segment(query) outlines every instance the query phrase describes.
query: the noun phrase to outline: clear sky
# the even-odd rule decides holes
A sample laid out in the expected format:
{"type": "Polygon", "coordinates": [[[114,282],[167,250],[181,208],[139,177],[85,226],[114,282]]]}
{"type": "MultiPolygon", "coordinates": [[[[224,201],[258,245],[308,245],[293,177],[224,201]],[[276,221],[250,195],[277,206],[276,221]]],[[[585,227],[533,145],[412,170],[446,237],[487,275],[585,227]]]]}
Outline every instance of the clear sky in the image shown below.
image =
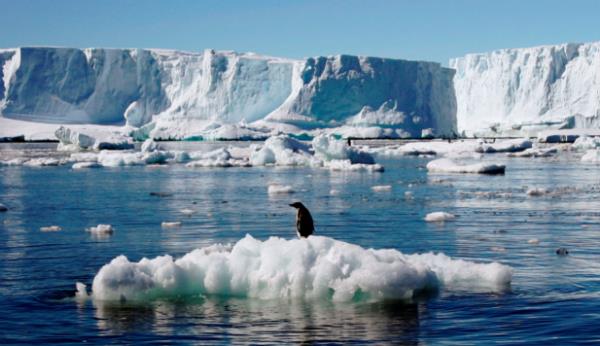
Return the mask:
{"type": "Polygon", "coordinates": [[[449,58],[469,53],[499,49],[571,42],[600,41],[600,0],[479,0],[405,0],[392,1],[380,0],[262,1],[122,0],[0,0],[0,47],[37,46],[166,48],[193,51],[200,51],[207,48],[257,52],[263,54],[296,58],[343,53],[436,61],[446,65],[449,58]]]}

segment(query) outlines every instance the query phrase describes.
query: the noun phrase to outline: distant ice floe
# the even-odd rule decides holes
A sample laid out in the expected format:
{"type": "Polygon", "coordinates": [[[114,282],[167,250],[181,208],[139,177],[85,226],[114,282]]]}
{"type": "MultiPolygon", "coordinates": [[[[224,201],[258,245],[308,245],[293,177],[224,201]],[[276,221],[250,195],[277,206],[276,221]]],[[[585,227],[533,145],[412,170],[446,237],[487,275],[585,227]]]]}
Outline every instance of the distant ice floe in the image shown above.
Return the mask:
{"type": "MultiPolygon", "coordinates": [[[[263,299],[280,299],[299,298],[345,302],[352,301],[375,301],[387,299],[409,299],[420,292],[428,290],[457,290],[472,292],[500,292],[508,288],[512,279],[512,268],[498,263],[478,263],[453,259],[443,254],[430,253],[407,255],[392,249],[375,250],[321,236],[290,240],[274,237],[261,241],[248,235],[232,246],[218,244],[195,250],[178,259],[168,255],[132,262],[122,255],[115,258],[100,269],[93,281],[91,298],[98,301],[124,301],[141,302],[159,299],[204,296],[230,296],[263,299]]],[[[87,293],[84,286],[78,284],[78,295],[85,297],[87,293]]]]}
{"type": "Polygon", "coordinates": [[[182,223],[183,222],[177,221],[173,221],[175,222],[162,222],[161,225],[162,228],[177,228],[181,227],[182,223]]]}
{"type": "Polygon", "coordinates": [[[287,185],[273,184],[268,186],[268,195],[286,194],[290,194],[295,192],[291,185],[287,185]]]}
{"type": "Polygon", "coordinates": [[[377,186],[372,186],[371,189],[375,192],[387,192],[391,191],[392,187],[391,185],[375,185],[377,186]]]}
{"type": "Polygon", "coordinates": [[[62,230],[63,229],[59,226],[53,225],[52,226],[48,226],[40,227],[40,231],[43,232],[57,232],[62,230]]]}
{"type": "Polygon", "coordinates": [[[463,165],[457,163],[449,159],[437,159],[429,162],[426,166],[429,172],[438,173],[464,173],[487,174],[492,175],[501,174],[505,174],[505,165],[497,164],[482,163],[478,163],[463,165]]]}
{"type": "Polygon", "coordinates": [[[111,225],[107,224],[98,224],[97,226],[93,227],[86,228],[86,231],[92,234],[97,235],[109,235],[113,234],[114,230],[114,229],[111,225]]]}
{"type": "Polygon", "coordinates": [[[367,148],[367,151],[377,156],[387,157],[408,156],[430,156],[435,155],[451,157],[473,157],[476,152],[480,154],[487,153],[518,152],[531,148],[533,144],[529,139],[523,138],[521,139],[508,139],[510,140],[497,139],[489,143],[484,140],[462,140],[444,141],[438,140],[409,142],[399,146],[386,146],[374,148],[367,148]]]}
{"type": "Polygon", "coordinates": [[[427,214],[424,219],[427,222],[442,222],[454,220],[456,216],[450,213],[444,212],[433,212],[427,214]]]}
{"type": "Polygon", "coordinates": [[[543,157],[550,157],[556,155],[559,151],[560,150],[556,147],[551,147],[547,148],[530,148],[520,152],[516,152],[510,153],[507,155],[510,157],[530,157],[534,158],[543,157]]]}

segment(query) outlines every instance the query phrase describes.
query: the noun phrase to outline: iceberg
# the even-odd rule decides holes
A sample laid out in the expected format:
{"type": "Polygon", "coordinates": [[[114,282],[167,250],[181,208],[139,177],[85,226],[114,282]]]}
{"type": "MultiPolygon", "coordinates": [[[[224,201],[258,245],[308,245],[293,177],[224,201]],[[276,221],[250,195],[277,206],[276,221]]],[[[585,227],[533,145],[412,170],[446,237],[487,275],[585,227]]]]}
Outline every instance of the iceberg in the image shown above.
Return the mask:
{"type": "Polygon", "coordinates": [[[28,124],[44,124],[44,130],[78,124],[119,126],[130,131],[135,139],[263,139],[278,133],[300,133],[320,128],[359,136],[392,137],[420,136],[423,130],[432,128],[439,136],[453,136],[456,132],[456,104],[452,80],[454,72],[438,63],[343,55],[302,59],[289,59],[228,51],[206,50],[198,53],[155,49],[129,49],[23,47],[0,50],[0,120],[15,124],[6,136],[26,134],[29,139],[36,127],[28,124]]]}
{"type": "Polygon", "coordinates": [[[590,43],[570,43],[558,45],[516,49],[504,49],[486,53],[470,54],[450,60],[449,66],[457,71],[454,80],[457,103],[457,126],[459,131],[468,134],[511,135],[536,135],[540,129],[589,128],[598,128],[600,124],[600,99],[598,95],[598,87],[600,79],[600,41],[590,43]]]}
{"type": "Polygon", "coordinates": [[[259,299],[293,299],[330,300],[336,302],[365,301],[377,301],[387,299],[410,299],[420,292],[431,290],[458,290],[470,292],[502,292],[508,288],[512,279],[512,268],[498,263],[478,263],[453,259],[443,254],[428,253],[407,255],[393,249],[366,249],[356,245],[322,236],[288,240],[274,236],[262,241],[248,235],[232,245],[217,244],[194,250],[177,259],[167,255],[133,262],[122,255],[115,258],[99,270],[93,280],[91,298],[96,301],[126,301],[142,303],[162,299],[206,296],[241,297],[259,299]]]}

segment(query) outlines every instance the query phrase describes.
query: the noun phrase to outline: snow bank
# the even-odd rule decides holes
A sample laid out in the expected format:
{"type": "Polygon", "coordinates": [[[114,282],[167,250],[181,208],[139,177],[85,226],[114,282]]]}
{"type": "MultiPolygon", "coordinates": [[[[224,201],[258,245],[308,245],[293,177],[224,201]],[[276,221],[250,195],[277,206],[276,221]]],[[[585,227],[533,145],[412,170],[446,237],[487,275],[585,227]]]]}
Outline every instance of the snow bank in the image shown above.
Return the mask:
{"type": "Polygon", "coordinates": [[[491,174],[504,174],[505,170],[505,165],[493,164],[479,163],[464,165],[460,165],[449,159],[438,159],[429,162],[426,166],[429,172],[446,173],[468,173],[491,174]]]}
{"type": "Polygon", "coordinates": [[[298,298],[346,301],[396,299],[409,299],[419,292],[425,290],[445,289],[450,290],[457,289],[475,292],[493,292],[502,291],[511,283],[512,269],[496,262],[484,264],[452,259],[445,255],[431,253],[408,255],[392,249],[374,250],[320,236],[290,240],[274,237],[261,241],[248,235],[232,246],[215,245],[195,250],[178,259],[167,255],[132,263],[124,256],[118,256],[100,269],[92,283],[92,299],[102,301],[135,301],[139,302],[189,296],[229,296],[265,299],[298,298]]]}

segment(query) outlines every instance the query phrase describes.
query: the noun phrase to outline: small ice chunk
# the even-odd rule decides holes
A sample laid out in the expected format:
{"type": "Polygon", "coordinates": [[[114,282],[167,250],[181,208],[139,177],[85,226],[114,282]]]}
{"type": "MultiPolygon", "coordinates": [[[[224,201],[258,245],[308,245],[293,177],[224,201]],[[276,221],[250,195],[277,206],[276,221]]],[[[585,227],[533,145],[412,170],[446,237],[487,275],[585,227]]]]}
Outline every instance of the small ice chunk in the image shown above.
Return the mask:
{"type": "Polygon", "coordinates": [[[506,248],[499,246],[494,246],[490,248],[491,251],[496,252],[506,252],[506,248]]]}
{"type": "Polygon", "coordinates": [[[63,229],[59,226],[53,225],[52,226],[48,226],[42,227],[41,226],[40,231],[45,232],[55,232],[60,231],[63,229]]]}
{"type": "Polygon", "coordinates": [[[111,225],[107,224],[100,224],[95,227],[91,227],[86,229],[86,231],[92,233],[92,234],[103,235],[111,234],[114,232],[114,228],[111,225]]]}
{"type": "Polygon", "coordinates": [[[478,163],[465,165],[460,165],[449,159],[444,158],[431,161],[427,164],[427,168],[429,172],[444,173],[467,173],[490,174],[490,175],[503,174],[505,173],[505,165],[495,164],[478,163]]]}
{"type": "Polygon", "coordinates": [[[329,192],[330,195],[335,196],[339,195],[340,193],[340,191],[336,189],[331,189],[329,192]]]}
{"type": "Polygon", "coordinates": [[[75,298],[80,300],[84,300],[88,298],[89,298],[89,296],[87,292],[86,285],[80,282],[76,282],[76,289],[75,298]]]}
{"type": "Polygon", "coordinates": [[[34,158],[36,159],[31,159],[23,163],[23,165],[33,167],[57,166],[61,164],[61,163],[62,162],[57,159],[53,158],[34,158]]]}
{"type": "Polygon", "coordinates": [[[537,245],[539,244],[539,239],[535,238],[530,239],[528,240],[528,244],[537,245]]]}
{"type": "Polygon", "coordinates": [[[78,170],[77,169],[96,168],[101,168],[102,166],[102,165],[96,162],[78,162],[74,164],[73,163],[72,169],[78,170]]]}
{"type": "Polygon", "coordinates": [[[409,191],[405,191],[404,193],[405,199],[410,200],[414,199],[414,195],[413,192],[409,191]]]}
{"type": "Polygon", "coordinates": [[[444,212],[434,212],[427,214],[424,219],[427,222],[443,222],[453,220],[457,217],[456,216],[450,213],[444,212]]]}
{"type": "Polygon", "coordinates": [[[0,203],[0,212],[4,212],[8,211],[8,209],[4,204],[0,203]]]}
{"type": "Polygon", "coordinates": [[[196,213],[196,211],[191,209],[186,208],[179,211],[181,212],[181,213],[185,215],[189,216],[195,213],[196,213]]]}
{"type": "Polygon", "coordinates": [[[268,186],[268,193],[269,195],[278,194],[290,194],[295,192],[292,187],[288,185],[273,184],[268,186]]]}
{"type": "Polygon", "coordinates": [[[550,191],[544,188],[531,188],[527,190],[526,193],[529,196],[535,196],[533,197],[545,195],[549,193],[550,191]]]}
{"type": "Polygon", "coordinates": [[[392,187],[391,185],[376,185],[371,187],[371,189],[375,192],[386,192],[391,191],[392,187]]]}
{"type": "Polygon", "coordinates": [[[181,226],[182,224],[182,222],[178,221],[174,222],[162,222],[161,225],[162,228],[177,228],[181,226]]]}

